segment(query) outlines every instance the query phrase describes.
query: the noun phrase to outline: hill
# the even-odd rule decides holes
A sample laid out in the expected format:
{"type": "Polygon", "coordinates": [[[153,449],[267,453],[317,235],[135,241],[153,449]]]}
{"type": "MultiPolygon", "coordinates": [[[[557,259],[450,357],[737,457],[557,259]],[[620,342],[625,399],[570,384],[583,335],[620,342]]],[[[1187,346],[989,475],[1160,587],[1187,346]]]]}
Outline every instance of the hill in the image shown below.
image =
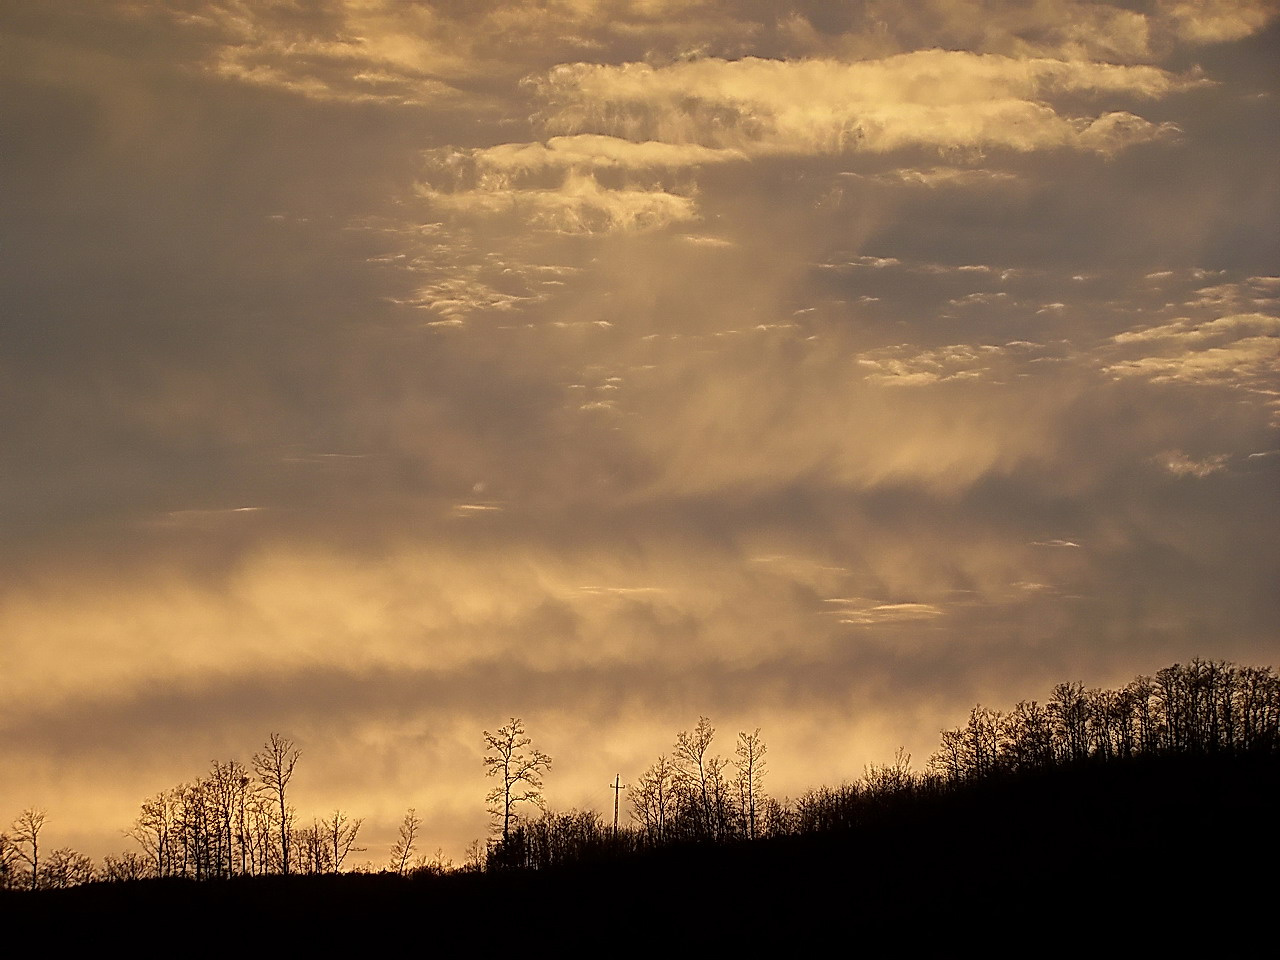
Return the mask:
{"type": "Polygon", "coordinates": [[[252,946],[255,952],[313,948],[443,950],[448,955],[515,955],[580,948],[602,953],[632,947],[680,955],[693,948],[762,950],[766,945],[881,952],[898,945],[947,951],[962,943],[1020,943],[1047,953],[1094,936],[1189,942],[1202,938],[1222,946],[1245,936],[1269,913],[1277,891],[1275,814],[1280,793],[1280,759],[1266,756],[1144,756],[1125,761],[1087,762],[978,781],[949,789],[912,791],[865,810],[852,826],[795,836],[726,844],[693,843],[622,856],[598,855],[550,869],[405,877],[388,874],[240,878],[211,882],[159,879],[0,895],[0,910],[8,927],[42,930],[61,940],[116,938],[139,949],[212,955],[252,946]]]}

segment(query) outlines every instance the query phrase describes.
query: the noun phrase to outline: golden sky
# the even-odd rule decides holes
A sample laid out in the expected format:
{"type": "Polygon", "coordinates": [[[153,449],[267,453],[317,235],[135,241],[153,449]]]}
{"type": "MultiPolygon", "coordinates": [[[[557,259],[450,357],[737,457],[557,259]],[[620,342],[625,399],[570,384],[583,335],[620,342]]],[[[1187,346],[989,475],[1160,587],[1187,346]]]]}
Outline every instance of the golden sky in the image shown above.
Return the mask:
{"type": "Polygon", "coordinates": [[[1069,679],[1105,686],[1192,656],[1276,663],[1280,567],[1280,165],[1280,11],[1273,1],[746,0],[41,0],[0,6],[0,821],[31,805],[48,808],[47,843],[116,853],[144,797],[206,772],[211,759],[247,758],[275,730],[302,748],[293,798],[304,820],[339,807],[365,819],[366,860],[382,863],[405,807],[417,807],[427,848],[455,857],[487,828],[481,732],[518,715],[553,762],[545,793],[552,806],[610,808],[614,773],[632,779],[705,713],[728,755],[737,730],[763,728],[772,794],[853,777],[904,745],[919,764],[975,701],[1001,708],[1069,679]]]}

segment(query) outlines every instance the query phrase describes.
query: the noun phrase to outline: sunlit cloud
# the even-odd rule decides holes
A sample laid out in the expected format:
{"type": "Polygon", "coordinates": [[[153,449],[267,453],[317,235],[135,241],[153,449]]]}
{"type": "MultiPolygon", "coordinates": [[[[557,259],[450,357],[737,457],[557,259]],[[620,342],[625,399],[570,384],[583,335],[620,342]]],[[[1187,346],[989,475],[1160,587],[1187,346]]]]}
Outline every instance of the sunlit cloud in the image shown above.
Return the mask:
{"type": "MultiPolygon", "coordinates": [[[[676,144],[651,141],[636,143],[615,137],[581,134],[574,136],[551,137],[546,143],[504,144],[475,151],[471,156],[477,179],[487,183],[495,178],[534,174],[547,170],[621,169],[626,170],[642,170],[704,165],[746,159],[742,151],[712,149],[693,144],[676,144]]],[[[454,155],[446,161],[455,169],[461,157],[454,155]]]]}
{"type": "Polygon", "coordinates": [[[840,624],[851,625],[870,625],[888,622],[895,622],[927,620],[944,615],[945,610],[934,604],[907,602],[884,603],[855,599],[832,598],[824,601],[834,605],[831,612],[838,616],[840,624]]]}
{"type": "Polygon", "coordinates": [[[1240,39],[1254,34],[1280,15],[1275,4],[1269,0],[1208,0],[1204,2],[1190,2],[1186,0],[1161,0],[1157,5],[1157,13],[1171,22],[1180,38],[1198,44],[1223,42],[1240,39]]]}
{"type": "Polygon", "coordinates": [[[1157,462],[1175,476],[1188,476],[1203,478],[1224,469],[1230,456],[1225,454],[1218,454],[1198,459],[1191,457],[1179,450],[1170,450],[1157,456],[1157,462]]]}
{"type": "Polygon", "coordinates": [[[1248,339],[1250,334],[1272,335],[1280,333],[1280,317],[1257,314],[1227,316],[1199,323],[1184,319],[1167,324],[1123,332],[1113,337],[1116,343],[1125,344],[1149,341],[1169,341],[1187,344],[1201,344],[1215,340],[1227,342],[1240,339],[1248,339]]]}
{"type": "Polygon", "coordinates": [[[1005,171],[958,167],[932,166],[925,168],[902,168],[884,173],[870,174],[848,174],[855,177],[889,183],[921,186],[932,189],[947,188],[970,189],[995,188],[1020,182],[1021,178],[1016,174],[1005,171]]]}
{"type": "Polygon", "coordinates": [[[1258,314],[1223,317],[1202,323],[1181,321],[1119,334],[1115,339],[1119,344],[1150,344],[1151,354],[1112,363],[1103,369],[1114,376],[1141,376],[1160,382],[1212,383],[1267,391],[1280,368],[1280,318],[1258,314]]]}
{"type": "Polygon", "coordinates": [[[1091,116],[1065,116],[1045,101],[1055,95],[1076,94],[1157,98],[1202,84],[1200,77],[1175,75],[1154,67],[1004,57],[934,49],[863,62],[740,60],[699,60],[658,67],[637,63],[615,66],[581,63],[557,67],[538,83],[538,93],[551,104],[548,128],[567,133],[591,132],[634,139],[652,139],[760,154],[832,154],[893,151],[916,147],[980,152],[996,148],[1018,152],[1062,148],[1112,153],[1137,143],[1174,136],[1174,125],[1152,123],[1126,110],[1111,110],[1091,116]]]}
{"type": "Polygon", "coordinates": [[[915,386],[961,380],[978,379],[992,374],[992,365],[1006,352],[1002,346],[953,344],[936,350],[920,352],[906,345],[900,345],[865,354],[858,358],[858,364],[867,369],[867,380],[887,386],[915,386]]]}
{"type": "Polygon", "coordinates": [[[591,174],[569,174],[558,187],[547,189],[480,189],[450,192],[437,191],[427,186],[419,187],[419,196],[427,202],[433,211],[484,216],[507,216],[541,229],[568,234],[586,234],[659,229],[675,223],[697,220],[693,199],[658,189],[611,189],[602,187],[591,174]]]}

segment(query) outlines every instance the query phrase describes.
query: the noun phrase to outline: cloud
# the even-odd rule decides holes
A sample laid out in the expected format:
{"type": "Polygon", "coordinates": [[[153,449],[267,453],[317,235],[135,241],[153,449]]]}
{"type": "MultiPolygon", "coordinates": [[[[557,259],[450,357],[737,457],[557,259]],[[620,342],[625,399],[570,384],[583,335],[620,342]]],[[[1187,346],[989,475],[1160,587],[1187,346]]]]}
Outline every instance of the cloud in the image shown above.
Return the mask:
{"type": "Polygon", "coordinates": [[[1162,356],[1152,356],[1118,362],[1105,368],[1106,372],[1119,376],[1143,376],[1159,382],[1219,383],[1229,385],[1240,385],[1274,378],[1280,358],[1280,340],[1273,337],[1242,338],[1226,346],[1187,350],[1162,356]]]}
{"type": "Polygon", "coordinates": [[[1116,361],[1104,367],[1105,372],[1117,377],[1144,377],[1158,383],[1180,382],[1231,386],[1270,394],[1274,392],[1275,378],[1280,369],[1280,318],[1261,314],[1230,315],[1201,323],[1186,320],[1123,332],[1112,339],[1123,346],[1148,346],[1146,355],[1116,361]]]}
{"type": "Polygon", "coordinates": [[[1017,152],[1064,148],[1112,153],[1137,143],[1169,137],[1177,131],[1170,123],[1153,123],[1123,109],[1076,117],[1061,114],[1046,101],[1061,94],[1157,98],[1202,84],[1198,77],[1175,75],[1155,67],[982,55],[959,51],[927,50],[860,62],[705,59],[657,67],[640,63],[613,65],[581,63],[558,66],[536,82],[536,90],[549,105],[548,128],[565,133],[593,132],[636,140],[652,139],[760,154],[836,154],[924,148],[945,151],[1011,150],[1017,152]]]}
{"type": "Polygon", "coordinates": [[[438,313],[447,321],[462,322],[466,316],[479,311],[498,311],[509,310],[520,304],[529,302],[533,297],[504,293],[494,289],[476,277],[471,270],[472,276],[459,276],[443,278],[418,290],[415,297],[394,299],[396,303],[421,307],[438,313]]]}
{"type": "Polygon", "coordinates": [[[649,0],[620,5],[610,0],[509,0],[499,3],[455,3],[450,0],[410,3],[395,0],[321,0],[302,9],[290,4],[253,3],[242,0],[204,0],[155,6],[147,3],[121,3],[119,11],[132,19],[161,19],[209,45],[201,67],[217,78],[268,88],[319,101],[410,108],[466,107],[488,111],[497,105],[484,90],[496,78],[514,81],[530,58],[540,65],[618,45],[635,53],[654,43],[675,51],[689,48],[695,36],[717,35],[728,48],[738,48],[754,31],[732,14],[700,0],[649,0]]]}
{"type": "Polygon", "coordinates": [[[927,0],[887,17],[875,2],[847,4],[837,11],[813,0],[781,0],[763,12],[743,3],[702,0],[569,0],[458,4],[449,1],[403,3],[396,0],[323,0],[302,11],[289,5],[207,0],[164,5],[121,2],[103,14],[137,20],[160,20],[207,45],[202,67],[211,75],[316,100],[420,108],[445,104],[495,105],[482,90],[496,78],[517,79],[522,64],[550,65],[591,56],[603,63],[645,58],[745,57],[869,60],[934,48],[1026,58],[1129,64],[1149,63],[1178,43],[1198,45],[1239,40],[1263,30],[1277,15],[1271,0],[1160,1],[1148,13],[1085,0],[1062,0],[1020,6],[994,0],[927,0]]]}
{"type": "Polygon", "coordinates": [[[1178,449],[1160,453],[1154,460],[1175,476],[1187,476],[1203,478],[1224,470],[1230,457],[1226,454],[1218,454],[1198,459],[1193,458],[1178,449]]]}
{"type": "Polygon", "coordinates": [[[931,189],[951,188],[962,189],[994,188],[1019,182],[1021,178],[1016,174],[1004,171],[942,166],[934,166],[925,168],[904,168],[876,174],[849,174],[854,176],[886,183],[922,186],[931,189]]]}
{"type": "Polygon", "coordinates": [[[1280,277],[1251,277],[1243,281],[1218,284],[1196,289],[1194,298],[1188,302],[1188,306],[1206,307],[1220,311],[1242,311],[1273,309],[1280,305],[1280,277]]]}
{"type": "Polygon", "coordinates": [[[944,615],[945,609],[935,604],[908,602],[881,603],[859,599],[834,598],[824,601],[834,605],[832,612],[837,615],[841,624],[867,626],[889,622],[904,622],[930,620],[944,615]]]}
{"type": "Polygon", "coordinates": [[[460,92],[450,81],[471,73],[464,36],[432,4],[400,4],[380,2],[323,2],[303,16],[280,5],[243,4],[234,0],[214,1],[186,11],[172,7],[167,14],[186,30],[217,39],[204,68],[219,78],[276,89],[316,100],[418,107],[460,100],[460,92]]]}
{"type": "Polygon", "coordinates": [[[594,234],[651,230],[698,219],[694,199],[681,192],[668,174],[673,169],[744,160],[741,151],[711,149],[692,144],[636,143],[609,136],[585,135],[552,138],[545,143],[509,143],[467,151],[437,150],[427,156],[428,181],[419,186],[418,193],[435,212],[487,217],[508,215],[542,229],[565,234],[594,234]],[[601,175],[624,174],[622,181],[601,183],[601,175]],[[638,174],[649,174],[645,184],[633,182],[638,174]]]}
{"type": "Polygon", "coordinates": [[[1211,341],[1225,342],[1253,335],[1267,335],[1280,334],[1280,317],[1261,314],[1226,315],[1210,321],[1198,323],[1184,318],[1167,324],[1121,332],[1112,339],[1117,343],[1125,344],[1155,341],[1170,341],[1191,344],[1201,344],[1211,341]]]}
{"type": "Polygon", "coordinates": [[[370,103],[410,106],[438,105],[458,98],[458,90],[431,77],[367,68],[353,75],[345,69],[350,61],[370,60],[378,64],[378,57],[358,42],[313,42],[308,50],[300,51],[293,46],[269,42],[258,44],[249,49],[234,47],[222,51],[212,66],[214,72],[227,79],[280,90],[317,100],[359,104],[370,103]],[[287,61],[292,67],[302,58],[310,58],[314,65],[300,70],[279,66],[273,61],[287,61]],[[332,67],[333,76],[325,76],[325,67],[332,67]]]}
{"type": "Polygon", "coordinates": [[[1158,0],[1157,13],[1171,23],[1180,39],[1197,44],[1219,43],[1242,39],[1258,32],[1280,15],[1280,8],[1271,0],[1174,0],[1158,0]]]}
{"type": "MultiPolygon", "coordinates": [[[[472,151],[470,159],[475,168],[474,178],[487,183],[498,177],[526,176],[548,170],[622,169],[631,171],[683,167],[745,160],[742,151],[712,149],[693,144],[676,144],[651,141],[636,143],[614,137],[586,134],[574,136],[552,137],[545,143],[502,144],[472,151]]],[[[455,169],[460,158],[454,154],[446,162],[455,169]]]]}
{"type": "Polygon", "coordinates": [[[590,234],[652,230],[698,219],[694,201],[687,197],[657,189],[607,189],[589,174],[569,174],[558,187],[544,189],[482,188],[452,192],[439,191],[427,185],[419,186],[418,194],[434,211],[487,217],[502,216],[542,229],[565,234],[590,234]]]}
{"type": "Polygon", "coordinates": [[[989,376],[992,372],[992,364],[999,361],[1005,352],[1001,346],[953,344],[938,349],[921,352],[907,345],[899,345],[859,355],[857,363],[868,370],[867,380],[884,386],[921,386],[960,380],[970,380],[989,376]]]}

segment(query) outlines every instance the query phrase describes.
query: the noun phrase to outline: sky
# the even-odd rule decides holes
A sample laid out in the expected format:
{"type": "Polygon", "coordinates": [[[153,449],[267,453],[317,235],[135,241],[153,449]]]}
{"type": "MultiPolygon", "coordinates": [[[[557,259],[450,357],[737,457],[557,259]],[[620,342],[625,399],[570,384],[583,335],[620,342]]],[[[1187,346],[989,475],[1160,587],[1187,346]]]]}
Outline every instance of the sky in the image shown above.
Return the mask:
{"type": "Polygon", "coordinates": [[[422,817],[423,847],[454,858],[488,830],[482,734],[518,716],[551,764],[547,803],[611,812],[613,776],[632,781],[704,714],[717,726],[715,751],[731,757],[736,732],[762,729],[772,795],[853,779],[903,746],[918,767],[975,703],[1005,709],[1069,679],[1106,687],[1195,656],[1266,666],[1280,660],[1280,122],[1280,8],[1257,0],[920,0],[316,0],[8,0],[0,11],[0,821],[42,806],[48,844],[118,855],[142,800],[285,733],[301,750],[292,797],[304,822],[338,808],[365,819],[361,860],[382,863],[406,807],[422,817]]]}

